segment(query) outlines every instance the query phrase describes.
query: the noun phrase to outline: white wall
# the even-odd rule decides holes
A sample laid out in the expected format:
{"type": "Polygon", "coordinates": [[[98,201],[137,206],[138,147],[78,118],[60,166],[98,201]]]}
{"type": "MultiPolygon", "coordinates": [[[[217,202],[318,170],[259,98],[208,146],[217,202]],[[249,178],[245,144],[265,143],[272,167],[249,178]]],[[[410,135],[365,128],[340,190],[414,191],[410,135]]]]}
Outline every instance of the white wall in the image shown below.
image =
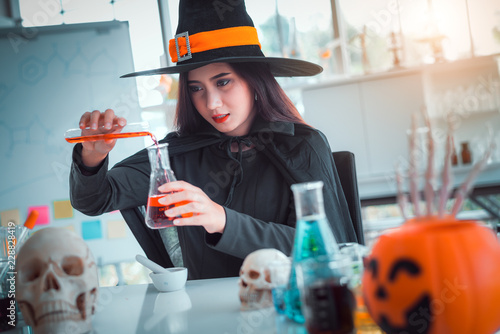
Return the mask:
{"type": "MultiPolygon", "coordinates": [[[[0,158],[2,172],[0,176],[0,210],[3,216],[4,211],[19,210],[19,223],[24,223],[30,206],[49,206],[49,225],[35,226],[35,230],[49,226],[72,228],[80,234],[82,221],[101,220],[102,238],[87,241],[96,258],[105,263],[133,260],[135,254],[141,251],[135,239],[128,230],[125,238],[107,240],[107,222],[123,219],[118,212],[96,217],[88,217],[76,211],[71,218],[55,219],[53,201],[69,200],[69,174],[73,145],[64,140],[64,132],[70,128],[77,128],[81,114],[96,109],[114,108],[131,122],[140,120],[140,110],[137,100],[137,91],[134,79],[119,79],[120,75],[134,71],[127,22],[105,22],[96,24],[66,25],[51,27],[0,30],[0,133],[0,158]]],[[[140,138],[119,140],[111,155],[111,165],[144,147],[144,141],[140,138]]]]}

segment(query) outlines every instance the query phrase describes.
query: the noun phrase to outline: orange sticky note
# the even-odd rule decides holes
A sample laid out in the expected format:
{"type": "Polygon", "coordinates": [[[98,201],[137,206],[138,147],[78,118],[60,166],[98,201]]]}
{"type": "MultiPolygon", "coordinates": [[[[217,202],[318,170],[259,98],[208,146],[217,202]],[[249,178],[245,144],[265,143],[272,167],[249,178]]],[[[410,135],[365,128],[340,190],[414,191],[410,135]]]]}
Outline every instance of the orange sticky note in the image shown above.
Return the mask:
{"type": "Polygon", "coordinates": [[[54,210],[54,218],[56,219],[71,218],[73,217],[73,208],[71,205],[70,200],[62,200],[60,201],[55,201],[53,202],[54,210]]]}
{"type": "Polygon", "coordinates": [[[11,209],[13,210],[8,210],[0,212],[1,218],[1,226],[7,227],[9,223],[10,222],[14,222],[15,226],[21,224],[20,219],[20,214],[18,209],[11,209]]]}

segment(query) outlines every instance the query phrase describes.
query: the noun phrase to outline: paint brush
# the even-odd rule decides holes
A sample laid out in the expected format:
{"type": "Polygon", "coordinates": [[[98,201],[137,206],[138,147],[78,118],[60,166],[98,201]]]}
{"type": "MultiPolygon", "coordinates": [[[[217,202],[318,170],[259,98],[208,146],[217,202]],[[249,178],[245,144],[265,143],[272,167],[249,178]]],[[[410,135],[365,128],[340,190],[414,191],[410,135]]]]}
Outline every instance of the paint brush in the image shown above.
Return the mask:
{"type": "Polygon", "coordinates": [[[430,216],[433,214],[434,200],[434,177],[435,179],[434,170],[434,152],[435,150],[434,145],[434,141],[432,136],[432,132],[431,123],[426,109],[422,108],[423,117],[427,128],[427,149],[428,147],[427,156],[427,168],[425,176],[425,186],[424,191],[427,211],[427,215],[430,216]]]}
{"type": "Polygon", "coordinates": [[[413,204],[414,209],[414,213],[416,217],[420,217],[420,197],[418,187],[418,182],[417,159],[417,125],[416,114],[412,114],[411,123],[410,144],[410,148],[409,181],[410,195],[410,199],[413,204]]]}
{"type": "Polygon", "coordinates": [[[404,192],[403,187],[403,181],[402,177],[399,162],[396,166],[396,174],[397,196],[397,200],[403,219],[406,220],[408,219],[407,207],[408,201],[407,196],[404,192]]]}
{"type": "Polygon", "coordinates": [[[453,175],[451,169],[451,159],[453,151],[453,139],[451,134],[447,134],[446,145],[445,158],[444,165],[442,175],[442,181],[440,193],[439,198],[438,212],[439,218],[443,218],[445,214],[446,206],[447,202],[450,197],[452,186],[453,180],[452,182],[453,175]]]}
{"type": "Polygon", "coordinates": [[[468,175],[466,179],[462,185],[459,189],[451,213],[455,218],[462,207],[463,204],[473,187],[475,180],[479,174],[485,166],[495,147],[494,141],[492,140],[485,153],[481,160],[476,163],[473,168],[468,175]]]}

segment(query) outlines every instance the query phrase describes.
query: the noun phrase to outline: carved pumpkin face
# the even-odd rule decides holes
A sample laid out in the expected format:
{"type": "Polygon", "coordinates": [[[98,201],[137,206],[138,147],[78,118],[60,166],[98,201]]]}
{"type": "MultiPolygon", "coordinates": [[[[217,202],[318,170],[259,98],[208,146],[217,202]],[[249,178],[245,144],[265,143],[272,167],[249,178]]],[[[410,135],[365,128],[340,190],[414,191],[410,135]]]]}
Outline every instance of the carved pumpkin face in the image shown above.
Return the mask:
{"type": "MultiPolygon", "coordinates": [[[[426,323],[428,318],[432,316],[430,307],[431,295],[427,288],[422,283],[426,281],[421,265],[416,260],[409,257],[401,256],[403,257],[395,257],[390,261],[381,261],[376,258],[371,258],[367,264],[367,268],[371,273],[371,279],[377,284],[374,294],[375,301],[366,306],[379,310],[379,321],[381,328],[390,333],[413,333],[413,323],[417,322],[426,323]],[[383,306],[389,299],[393,299],[390,304],[396,303],[401,312],[390,317],[388,312],[383,312],[383,306]],[[408,289],[408,285],[412,285],[414,289],[408,289]],[[383,304],[381,308],[377,308],[379,304],[383,304]],[[427,317],[421,321],[420,321],[423,316],[427,317]]],[[[423,334],[428,333],[429,326],[421,326],[418,332],[423,334]]]]}
{"type": "Polygon", "coordinates": [[[459,221],[452,219],[438,219],[427,217],[409,221],[400,227],[380,237],[375,244],[370,254],[365,260],[365,270],[363,276],[363,293],[366,304],[373,319],[388,334],[396,333],[400,334],[427,333],[431,334],[454,333],[462,334],[473,333],[492,333],[500,327],[500,319],[496,313],[500,306],[500,245],[492,231],[472,221],[459,221]]]}

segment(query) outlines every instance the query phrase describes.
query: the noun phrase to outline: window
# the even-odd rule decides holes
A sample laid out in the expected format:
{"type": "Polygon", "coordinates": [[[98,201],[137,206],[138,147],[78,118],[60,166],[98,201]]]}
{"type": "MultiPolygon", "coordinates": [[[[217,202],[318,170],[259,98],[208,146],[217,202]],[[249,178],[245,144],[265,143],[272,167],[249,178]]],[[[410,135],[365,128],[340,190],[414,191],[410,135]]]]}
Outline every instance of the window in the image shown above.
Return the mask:
{"type": "MultiPolygon", "coordinates": [[[[329,78],[340,75],[342,71],[342,64],[338,39],[335,39],[332,16],[332,4],[330,0],[309,0],[306,6],[302,0],[247,0],[245,4],[248,12],[257,30],[263,53],[269,57],[284,57],[297,58],[319,64],[325,69],[322,74],[312,77],[277,78],[300,113],[304,112],[300,88],[306,84],[316,82],[322,78],[329,78]]],[[[168,0],[168,12],[170,20],[166,24],[165,29],[171,31],[169,38],[173,38],[177,28],[178,18],[178,0],[168,0]]]]}
{"type": "MultiPolygon", "coordinates": [[[[263,53],[270,57],[286,57],[302,59],[322,65],[325,70],[319,77],[338,74],[339,64],[335,61],[334,52],[338,43],[335,42],[332,25],[332,9],[330,0],[309,0],[305,6],[303,0],[278,0],[274,1],[264,0],[253,0],[244,2],[248,13],[252,19],[257,30],[263,53]]],[[[168,0],[168,7],[170,19],[168,28],[175,34],[178,20],[178,0],[168,0]]],[[[305,83],[318,80],[314,78],[280,78],[280,83],[300,82],[305,83]]]]}
{"type": "Polygon", "coordinates": [[[471,1],[467,0],[337,0],[344,40],[347,44],[348,64],[346,68],[346,74],[364,74],[445,61],[449,61],[481,55],[487,55],[500,52],[500,2],[492,0],[471,1]]]}
{"type": "Polygon", "coordinates": [[[500,53],[500,2],[493,0],[469,0],[468,2],[471,30],[471,35],[473,42],[475,55],[486,55],[500,53]]]}
{"type": "MultiPolygon", "coordinates": [[[[474,56],[500,53],[500,2],[491,0],[310,0],[306,2],[299,0],[252,0],[245,3],[258,31],[264,53],[268,56],[295,57],[317,63],[324,67],[324,72],[313,78],[282,78],[280,83],[291,84],[299,82],[303,84],[342,75],[355,75],[392,70],[401,67],[409,67],[446,60],[452,60],[474,56]]],[[[168,61],[163,48],[162,33],[157,0],[137,0],[19,0],[24,26],[33,26],[69,23],[103,21],[116,19],[129,21],[136,70],[150,69],[167,65],[168,61]]],[[[158,78],[137,78],[141,106],[146,107],[161,104],[165,98],[160,91],[151,88],[158,84],[158,78]]],[[[177,27],[178,0],[165,0],[160,3],[165,6],[168,17],[163,16],[166,22],[164,35],[171,39],[177,27]]]]}
{"type": "MultiPolygon", "coordinates": [[[[311,0],[307,2],[296,0],[253,0],[246,2],[246,7],[258,31],[263,51],[266,56],[295,57],[320,64],[324,69],[323,73],[313,78],[279,78],[284,87],[342,76],[360,75],[418,66],[425,64],[491,54],[500,53],[500,2],[492,0],[343,0],[311,0]]],[[[171,30],[175,32],[177,21],[178,0],[168,1],[171,18],[171,30]]]]}

